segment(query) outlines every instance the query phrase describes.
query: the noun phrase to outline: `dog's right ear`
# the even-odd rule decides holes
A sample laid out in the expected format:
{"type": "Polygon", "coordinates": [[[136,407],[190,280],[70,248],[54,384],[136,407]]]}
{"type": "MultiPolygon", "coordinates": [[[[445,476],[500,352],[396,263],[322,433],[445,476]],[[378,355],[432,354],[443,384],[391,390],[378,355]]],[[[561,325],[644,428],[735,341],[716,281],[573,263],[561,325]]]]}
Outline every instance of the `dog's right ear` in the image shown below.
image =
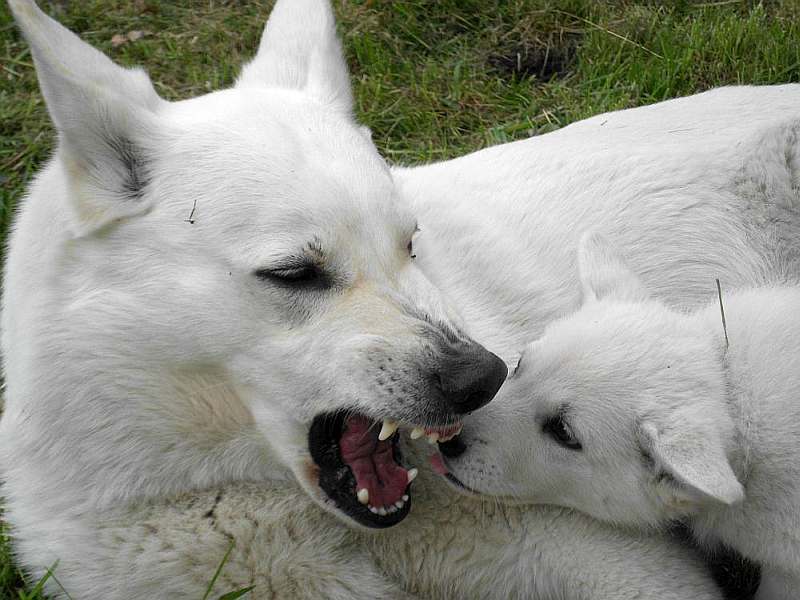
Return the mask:
{"type": "Polygon", "coordinates": [[[335,108],[349,114],[352,110],[353,104],[349,74],[337,34],[334,13],[328,0],[278,0],[265,27],[256,57],[244,67],[237,81],[237,87],[275,87],[302,90],[335,108]]]}
{"type": "Polygon", "coordinates": [[[669,476],[663,484],[677,503],[689,506],[696,505],[709,500],[729,505],[739,502],[744,499],[744,488],[738,480],[727,458],[722,440],[717,435],[713,427],[701,427],[690,424],[698,417],[693,410],[679,411],[678,419],[669,429],[661,430],[654,422],[641,423],[639,431],[639,442],[644,452],[649,456],[656,471],[669,476]]]}
{"type": "Polygon", "coordinates": [[[32,0],[10,0],[10,6],[17,22],[30,46],[42,92],[52,119],[59,133],[59,154],[68,178],[69,189],[66,194],[70,199],[76,233],[82,235],[115,220],[142,212],[148,207],[143,199],[147,176],[147,151],[141,140],[148,139],[155,111],[162,102],[154,90],[147,75],[142,70],[122,68],[42,12],[32,0]]]}
{"type": "Polygon", "coordinates": [[[587,232],[580,239],[578,251],[578,269],[585,301],[592,301],[608,298],[631,301],[640,301],[648,298],[648,293],[636,275],[627,265],[624,260],[604,237],[597,233],[587,232]]]}

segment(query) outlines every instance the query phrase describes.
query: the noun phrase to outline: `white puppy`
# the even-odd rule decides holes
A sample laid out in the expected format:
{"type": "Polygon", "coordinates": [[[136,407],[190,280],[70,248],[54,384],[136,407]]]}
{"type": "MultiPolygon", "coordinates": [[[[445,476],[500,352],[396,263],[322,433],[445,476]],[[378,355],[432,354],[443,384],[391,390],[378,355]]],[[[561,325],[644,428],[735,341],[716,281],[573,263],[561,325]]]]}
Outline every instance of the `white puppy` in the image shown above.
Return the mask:
{"type": "Polygon", "coordinates": [[[726,294],[724,301],[726,329],[717,302],[691,314],[679,312],[650,297],[639,279],[597,235],[583,238],[578,263],[585,301],[578,311],[549,325],[541,339],[528,346],[495,403],[470,421],[462,439],[468,450],[448,461],[452,478],[473,490],[534,502],[566,505],[612,523],[651,527],[686,517],[699,541],[711,545],[719,541],[764,564],[764,582],[760,593],[763,598],[796,598],[800,586],[800,287],[770,287],[726,294]]]}

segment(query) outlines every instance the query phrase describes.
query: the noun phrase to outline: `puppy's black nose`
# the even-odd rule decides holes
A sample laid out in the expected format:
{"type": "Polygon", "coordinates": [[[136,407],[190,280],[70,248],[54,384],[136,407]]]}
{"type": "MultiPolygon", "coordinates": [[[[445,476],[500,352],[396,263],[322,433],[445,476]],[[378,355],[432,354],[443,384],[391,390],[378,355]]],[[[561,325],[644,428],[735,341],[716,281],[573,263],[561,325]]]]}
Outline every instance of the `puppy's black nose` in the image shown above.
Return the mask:
{"type": "Polygon", "coordinates": [[[507,377],[507,368],[504,361],[478,344],[471,342],[457,353],[452,353],[444,360],[439,373],[440,388],[445,401],[455,414],[464,414],[475,410],[488,403],[495,395],[507,377]]]}

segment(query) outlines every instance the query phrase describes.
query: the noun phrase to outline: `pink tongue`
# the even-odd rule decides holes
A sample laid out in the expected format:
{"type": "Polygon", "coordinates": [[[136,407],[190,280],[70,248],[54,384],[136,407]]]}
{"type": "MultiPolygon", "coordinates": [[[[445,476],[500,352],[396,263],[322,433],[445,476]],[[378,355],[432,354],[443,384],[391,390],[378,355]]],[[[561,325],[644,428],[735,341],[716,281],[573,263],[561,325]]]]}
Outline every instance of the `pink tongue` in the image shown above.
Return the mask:
{"type": "Polygon", "coordinates": [[[408,484],[408,472],[394,461],[391,440],[379,441],[377,428],[371,420],[360,416],[354,416],[347,419],[340,442],[340,450],[343,461],[349,466],[356,479],[356,488],[353,492],[354,497],[359,489],[367,489],[369,494],[369,505],[377,508],[390,506],[401,500],[408,484]]]}
{"type": "Polygon", "coordinates": [[[436,473],[443,476],[447,474],[448,470],[443,461],[442,454],[437,453],[429,456],[429,460],[433,470],[436,473]]]}

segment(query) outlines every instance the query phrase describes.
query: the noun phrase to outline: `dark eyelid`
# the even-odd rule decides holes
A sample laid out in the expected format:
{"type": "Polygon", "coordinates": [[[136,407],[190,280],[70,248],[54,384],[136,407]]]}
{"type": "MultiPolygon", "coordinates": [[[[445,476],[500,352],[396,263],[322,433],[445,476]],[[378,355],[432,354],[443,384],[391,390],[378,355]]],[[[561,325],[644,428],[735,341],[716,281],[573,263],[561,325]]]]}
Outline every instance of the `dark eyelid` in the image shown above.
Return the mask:
{"type": "Polygon", "coordinates": [[[254,275],[261,280],[288,288],[322,290],[331,288],[333,281],[332,277],[316,262],[307,259],[302,261],[291,261],[254,271],[254,275]]]}
{"type": "Polygon", "coordinates": [[[562,405],[556,413],[551,415],[545,419],[542,425],[543,431],[550,433],[552,437],[562,445],[572,450],[580,450],[584,447],[577,437],[572,427],[565,416],[569,411],[568,405],[562,405]],[[568,443],[557,435],[562,430],[568,432],[574,443],[568,443]]]}
{"type": "Polygon", "coordinates": [[[260,278],[268,278],[282,272],[299,271],[305,269],[317,268],[317,265],[306,257],[299,256],[287,259],[277,264],[255,270],[253,274],[260,278]]]}

